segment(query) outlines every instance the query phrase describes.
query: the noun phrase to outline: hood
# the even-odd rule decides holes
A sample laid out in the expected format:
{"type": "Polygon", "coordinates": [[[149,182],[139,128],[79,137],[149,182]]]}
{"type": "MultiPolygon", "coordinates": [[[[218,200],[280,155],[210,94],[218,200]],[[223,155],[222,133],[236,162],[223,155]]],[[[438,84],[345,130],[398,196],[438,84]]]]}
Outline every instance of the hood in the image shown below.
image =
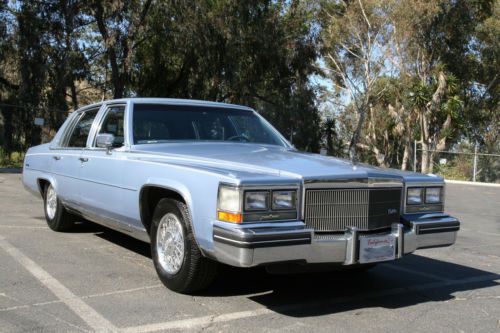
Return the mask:
{"type": "Polygon", "coordinates": [[[336,179],[377,177],[392,178],[404,178],[411,181],[428,181],[434,177],[421,174],[391,169],[385,169],[362,164],[353,164],[351,161],[322,155],[303,152],[288,148],[269,145],[223,142],[191,142],[185,143],[151,144],[134,146],[134,150],[155,155],[183,157],[191,162],[201,162],[208,161],[221,163],[220,167],[230,170],[232,168],[239,169],[239,167],[254,168],[260,172],[265,168],[274,174],[278,174],[306,180],[311,179],[336,179]]]}

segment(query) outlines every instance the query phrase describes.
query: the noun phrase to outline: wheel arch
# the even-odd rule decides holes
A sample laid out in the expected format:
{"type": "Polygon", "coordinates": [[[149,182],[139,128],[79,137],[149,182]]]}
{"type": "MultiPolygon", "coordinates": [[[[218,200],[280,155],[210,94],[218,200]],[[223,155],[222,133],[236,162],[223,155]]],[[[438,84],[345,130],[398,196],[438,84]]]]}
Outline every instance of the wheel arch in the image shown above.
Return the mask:
{"type": "Polygon", "coordinates": [[[36,179],[38,190],[40,194],[42,197],[43,199],[45,192],[45,187],[49,184],[51,184],[55,189],[57,193],[57,185],[53,178],[47,177],[40,177],[36,179]]]}
{"type": "Polygon", "coordinates": [[[185,190],[180,190],[176,187],[162,184],[146,184],[141,189],[139,193],[139,207],[140,219],[149,235],[154,210],[159,201],[165,198],[174,199],[182,202],[187,205],[192,220],[193,215],[191,208],[191,197],[185,190]]]}

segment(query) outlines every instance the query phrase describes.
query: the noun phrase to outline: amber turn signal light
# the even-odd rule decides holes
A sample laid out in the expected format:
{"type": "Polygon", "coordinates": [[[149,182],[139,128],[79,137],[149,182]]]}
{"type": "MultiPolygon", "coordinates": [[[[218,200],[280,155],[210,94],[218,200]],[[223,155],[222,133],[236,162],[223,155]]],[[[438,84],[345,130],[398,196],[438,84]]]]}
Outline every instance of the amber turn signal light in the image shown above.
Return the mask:
{"type": "Polygon", "coordinates": [[[222,211],[218,211],[217,218],[218,216],[218,220],[223,221],[235,223],[241,223],[242,221],[242,214],[236,213],[231,213],[222,211]]]}

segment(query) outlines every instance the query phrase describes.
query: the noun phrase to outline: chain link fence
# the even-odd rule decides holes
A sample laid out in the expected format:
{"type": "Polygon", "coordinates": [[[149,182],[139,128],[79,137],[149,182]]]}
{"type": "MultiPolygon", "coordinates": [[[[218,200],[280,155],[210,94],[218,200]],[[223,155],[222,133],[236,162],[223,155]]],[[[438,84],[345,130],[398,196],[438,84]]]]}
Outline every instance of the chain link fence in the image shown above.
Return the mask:
{"type": "MultiPolygon", "coordinates": [[[[432,173],[440,175],[446,179],[478,182],[495,183],[500,183],[500,154],[480,153],[477,148],[472,151],[443,151],[429,150],[428,152],[433,154],[433,168],[432,173]]],[[[424,149],[415,148],[413,169],[420,172],[420,166],[418,162],[424,149]]]]}

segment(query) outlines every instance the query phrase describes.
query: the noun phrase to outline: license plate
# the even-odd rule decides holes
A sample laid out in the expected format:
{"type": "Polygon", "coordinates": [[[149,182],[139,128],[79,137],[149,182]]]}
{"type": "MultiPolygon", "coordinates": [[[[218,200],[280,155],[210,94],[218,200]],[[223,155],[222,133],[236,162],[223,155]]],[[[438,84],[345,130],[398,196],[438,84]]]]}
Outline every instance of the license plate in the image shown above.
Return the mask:
{"type": "Polygon", "coordinates": [[[360,250],[359,263],[370,263],[384,261],[395,260],[395,235],[385,235],[383,236],[372,236],[360,237],[360,250]]]}

